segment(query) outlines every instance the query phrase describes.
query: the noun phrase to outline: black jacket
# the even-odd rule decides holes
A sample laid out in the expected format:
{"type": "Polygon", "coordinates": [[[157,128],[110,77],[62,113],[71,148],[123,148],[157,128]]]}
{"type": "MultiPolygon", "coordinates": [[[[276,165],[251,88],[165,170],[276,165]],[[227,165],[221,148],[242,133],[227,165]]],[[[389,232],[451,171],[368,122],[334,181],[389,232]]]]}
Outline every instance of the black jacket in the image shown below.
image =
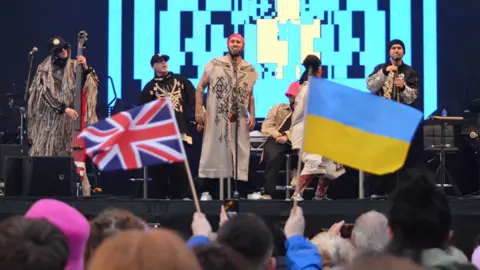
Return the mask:
{"type": "Polygon", "coordinates": [[[179,129],[182,134],[182,139],[189,144],[192,144],[191,134],[188,129],[188,120],[191,115],[193,116],[195,108],[195,89],[192,83],[186,78],[180,75],[169,72],[167,76],[163,77],[159,77],[157,76],[145,85],[141,94],[141,105],[162,97],[169,96],[171,100],[179,129]]]}
{"type": "MultiPolygon", "coordinates": [[[[405,85],[404,89],[399,89],[401,98],[400,101],[402,103],[410,104],[414,102],[417,97],[419,88],[419,79],[417,74],[415,70],[410,66],[404,63],[402,63],[398,68],[398,75],[404,79],[405,85]]],[[[377,65],[372,73],[368,76],[367,81],[367,87],[371,92],[383,97],[387,97],[386,92],[392,89],[393,85],[393,81],[386,80],[389,74],[385,69],[392,63],[388,62],[383,64],[377,65]]]]}

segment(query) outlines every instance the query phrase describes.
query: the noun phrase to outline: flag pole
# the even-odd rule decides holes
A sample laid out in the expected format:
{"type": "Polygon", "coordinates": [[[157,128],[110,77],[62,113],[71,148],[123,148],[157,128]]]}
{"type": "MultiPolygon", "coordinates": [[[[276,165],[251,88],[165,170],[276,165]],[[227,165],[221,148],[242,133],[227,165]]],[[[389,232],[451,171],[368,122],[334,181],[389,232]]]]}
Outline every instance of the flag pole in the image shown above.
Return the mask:
{"type": "Polygon", "coordinates": [[[147,166],[143,166],[143,198],[146,199],[148,198],[148,168],[147,166]]]}
{"type": "MultiPolygon", "coordinates": [[[[187,173],[192,194],[195,207],[197,212],[201,212],[199,202],[196,191],[195,186],[191,172],[187,158],[185,158],[184,162],[187,173]]],[[[182,147],[183,149],[183,145],[182,143],[182,147]]]]}
{"type": "MultiPolygon", "coordinates": [[[[301,163],[302,165],[301,159],[303,152],[303,146],[304,138],[302,138],[302,144],[299,150],[298,156],[297,169],[297,181],[294,194],[293,195],[294,201],[293,205],[294,209],[297,205],[298,207],[297,195],[298,195],[300,191],[299,187],[300,185],[301,171],[301,163]]],[[[305,108],[303,118],[304,125],[302,137],[304,137],[305,131],[305,126],[306,116],[305,118],[308,108],[308,104],[309,94],[311,86],[311,79],[313,75],[313,72],[312,67],[309,67],[308,74],[308,84],[305,102],[304,104],[305,108]]]]}

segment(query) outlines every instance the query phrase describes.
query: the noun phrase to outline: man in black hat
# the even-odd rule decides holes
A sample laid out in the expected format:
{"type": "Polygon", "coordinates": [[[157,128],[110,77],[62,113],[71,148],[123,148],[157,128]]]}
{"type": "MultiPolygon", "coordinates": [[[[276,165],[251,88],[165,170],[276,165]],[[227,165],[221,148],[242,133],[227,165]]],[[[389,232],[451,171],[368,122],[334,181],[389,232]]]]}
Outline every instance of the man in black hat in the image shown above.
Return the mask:
{"type": "Polygon", "coordinates": [[[400,39],[394,39],[389,44],[389,52],[390,60],[386,63],[376,66],[373,72],[367,77],[367,87],[371,92],[383,97],[389,99],[406,104],[412,104],[416,99],[418,94],[419,82],[417,73],[412,67],[404,63],[402,59],[405,53],[405,45],[400,39]]]}
{"type": "MultiPolygon", "coordinates": [[[[177,122],[185,146],[192,146],[192,140],[190,132],[188,129],[188,117],[194,113],[195,105],[195,89],[192,83],[188,79],[183,76],[168,71],[168,64],[169,56],[164,54],[157,54],[151,57],[150,65],[155,72],[155,77],[149,82],[144,87],[141,94],[141,105],[163,97],[170,97],[173,109],[174,109],[177,122]]],[[[189,197],[189,190],[188,177],[183,163],[176,163],[174,164],[168,164],[153,166],[149,167],[149,174],[152,178],[154,187],[155,197],[168,197],[176,199],[180,199],[189,197]]]]}
{"type": "MultiPolygon", "coordinates": [[[[76,60],[71,59],[71,46],[62,38],[57,36],[50,39],[47,45],[48,55],[44,61],[40,63],[29,90],[27,117],[28,125],[28,135],[32,142],[32,146],[30,150],[30,156],[70,156],[73,130],[73,120],[78,119],[78,113],[73,109],[75,86],[77,63],[84,68],[82,83],[83,87],[86,91],[85,117],[84,121],[87,125],[95,123],[97,119],[96,111],[98,78],[93,70],[88,66],[85,56],[77,56],[76,60]]],[[[84,190],[84,196],[89,194],[88,178],[84,190]]]]}
{"type": "MultiPolygon", "coordinates": [[[[404,63],[402,59],[405,54],[405,46],[403,42],[397,38],[389,42],[389,52],[390,60],[386,63],[376,66],[372,74],[367,77],[367,87],[372,93],[391,100],[405,104],[412,104],[418,96],[419,82],[418,76],[415,70],[410,66],[404,63]]],[[[403,174],[404,168],[397,172],[381,176],[370,175],[366,178],[365,187],[365,192],[366,196],[378,197],[378,195],[382,196],[393,191],[400,177],[399,174],[403,174]]],[[[407,161],[414,157],[412,153],[415,147],[411,147],[408,156],[407,161]]]]}

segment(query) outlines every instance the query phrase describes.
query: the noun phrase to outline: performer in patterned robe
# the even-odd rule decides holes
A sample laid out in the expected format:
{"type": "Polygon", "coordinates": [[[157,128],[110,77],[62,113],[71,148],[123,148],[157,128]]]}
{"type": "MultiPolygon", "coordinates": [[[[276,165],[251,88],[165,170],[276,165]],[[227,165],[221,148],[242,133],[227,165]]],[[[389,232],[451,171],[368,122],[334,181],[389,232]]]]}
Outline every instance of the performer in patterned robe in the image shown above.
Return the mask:
{"type": "MultiPolygon", "coordinates": [[[[181,133],[185,146],[192,146],[192,138],[188,128],[188,113],[194,114],[195,102],[195,89],[192,83],[186,78],[180,75],[168,71],[168,64],[169,56],[164,54],[156,54],[151,59],[150,63],[153,70],[155,70],[155,77],[149,82],[144,87],[141,94],[141,105],[157,99],[169,96],[175,113],[177,124],[181,133]]],[[[165,164],[149,167],[149,175],[152,179],[154,187],[152,197],[162,198],[183,199],[190,197],[190,192],[187,173],[184,163],[175,163],[173,164],[165,164]]]]}
{"type": "MultiPolygon", "coordinates": [[[[78,113],[73,108],[75,85],[77,63],[82,65],[84,70],[83,77],[83,87],[86,91],[85,104],[85,122],[88,126],[98,121],[96,113],[98,77],[93,69],[88,66],[85,56],[78,56],[76,61],[71,59],[71,46],[58,36],[50,39],[48,46],[49,55],[38,67],[29,91],[27,116],[28,126],[28,135],[32,143],[30,151],[30,156],[71,156],[71,147],[73,132],[73,120],[78,119],[78,113]]],[[[83,196],[90,196],[90,184],[84,171],[82,178],[83,196]]]]}
{"type": "Polygon", "coordinates": [[[250,141],[249,132],[255,127],[255,113],[253,87],[258,77],[258,73],[253,66],[244,60],[240,55],[245,45],[244,38],[238,34],[232,34],[227,41],[229,54],[216,58],[206,65],[204,73],[196,91],[196,106],[195,119],[198,125],[197,130],[204,130],[202,150],[199,168],[199,178],[228,178],[233,176],[235,157],[235,116],[238,116],[238,174],[235,178],[242,181],[247,181],[250,152],[250,141]],[[206,105],[206,112],[203,107],[203,95],[205,87],[209,88],[206,105]]]}
{"type": "MultiPolygon", "coordinates": [[[[415,101],[418,95],[419,83],[419,79],[415,70],[410,66],[404,63],[402,59],[405,54],[405,45],[401,40],[395,39],[390,42],[388,47],[390,59],[387,63],[380,64],[375,67],[373,72],[367,77],[367,87],[372,93],[397,102],[410,105],[415,101]]],[[[403,173],[401,169],[397,172],[381,176],[367,175],[365,182],[365,196],[383,196],[394,190],[396,183],[400,178],[399,173],[403,173]]],[[[411,147],[407,159],[407,163],[413,162],[412,158],[418,154],[413,153],[415,147],[411,147]]],[[[412,142],[412,146],[417,144],[412,142]]],[[[415,135],[417,138],[419,135],[415,135]]]]}

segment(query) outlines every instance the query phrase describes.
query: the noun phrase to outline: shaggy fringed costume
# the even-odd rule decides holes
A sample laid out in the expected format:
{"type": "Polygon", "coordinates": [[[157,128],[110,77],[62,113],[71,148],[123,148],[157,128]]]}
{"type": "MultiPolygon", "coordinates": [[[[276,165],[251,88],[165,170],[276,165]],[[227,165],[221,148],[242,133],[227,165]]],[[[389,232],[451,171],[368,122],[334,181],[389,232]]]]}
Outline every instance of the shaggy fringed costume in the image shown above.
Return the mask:
{"type": "MultiPolygon", "coordinates": [[[[73,130],[73,121],[64,113],[66,108],[73,107],[75,87],[75,78],[77,61],[69,58],[63,59],[50,55],[38,66],[37,71],[29,91],[28,109],[27,113],[28,127],[28,136],[32,141],[31,156],[70,156],[73,130]]],[[[92,69],[84,70],[83,83],[86,93],[86,97],[85,101],[86,109],[86,114],[84,120],[87,126],[94,123],[98,120],[96,113],[97,93],[98,78],[92,69]]],[[[82,186],[89,185],[85,174],[82,181],[82,186]]]]}

